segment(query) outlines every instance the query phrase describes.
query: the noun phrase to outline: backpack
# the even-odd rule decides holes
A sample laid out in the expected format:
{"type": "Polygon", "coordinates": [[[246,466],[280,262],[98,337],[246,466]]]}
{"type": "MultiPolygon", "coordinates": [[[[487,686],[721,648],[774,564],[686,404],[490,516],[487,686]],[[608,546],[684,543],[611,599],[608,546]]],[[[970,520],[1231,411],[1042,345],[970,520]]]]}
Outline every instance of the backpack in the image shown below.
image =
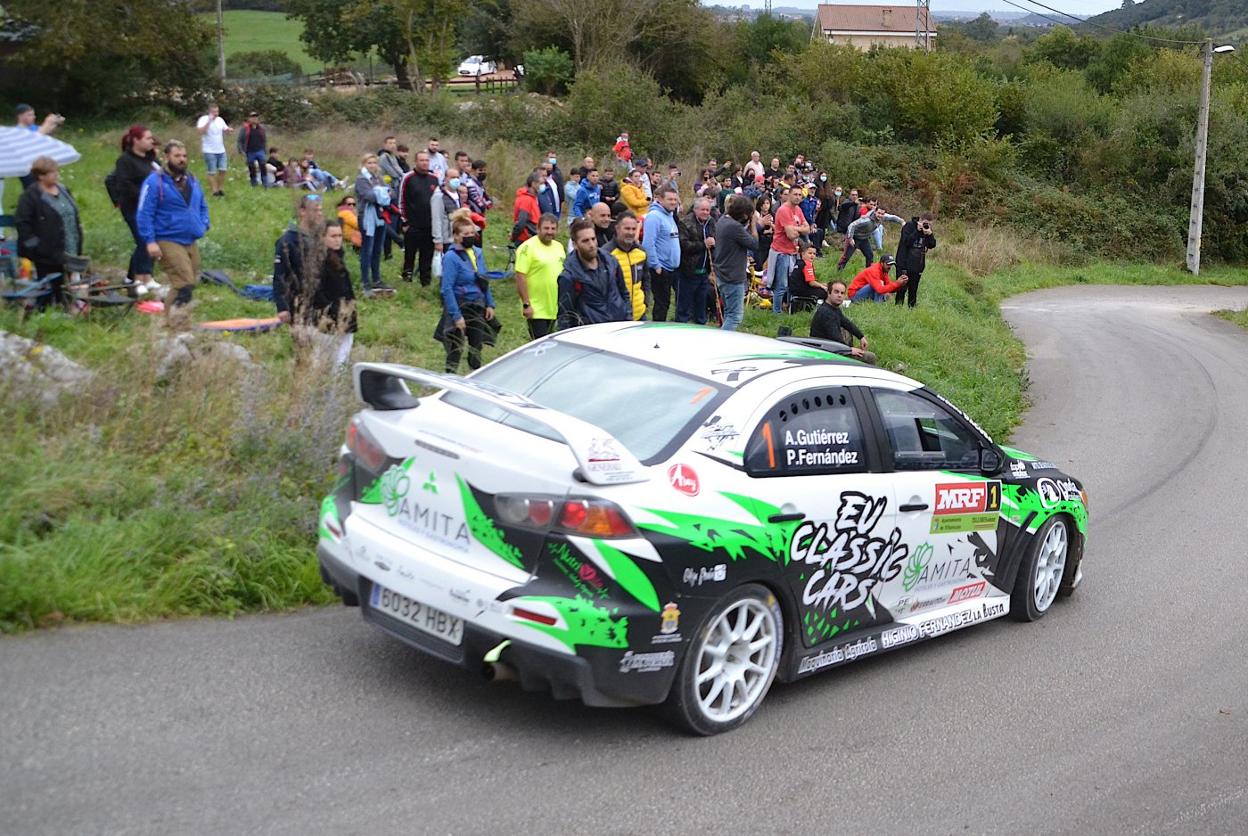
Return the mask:
{"type": "Polygon", "coordinates": [[[104,178],[104,185],[110,200],[115,207],[120,206],[122,199],[118,174],[116,168],[104,178]]]}

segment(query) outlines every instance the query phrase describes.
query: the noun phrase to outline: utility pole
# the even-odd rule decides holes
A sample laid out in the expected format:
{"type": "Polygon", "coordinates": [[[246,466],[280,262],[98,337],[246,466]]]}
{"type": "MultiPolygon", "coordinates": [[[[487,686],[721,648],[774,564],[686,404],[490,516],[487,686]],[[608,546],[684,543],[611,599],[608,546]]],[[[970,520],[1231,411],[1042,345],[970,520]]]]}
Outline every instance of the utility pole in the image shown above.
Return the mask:
{"type": "Polygon", "coordinates": [[[1229,45],[1214,47],[1212,40],[1207,40],[1202,47],[1203,61],[1202,83],[1196,139],[1194,172],[1186,258],[1186,268],[1194,275],[1199,275],[1205,183],[1212,64],[1214,53],[1234,52],[1234,47],[1229,45]]]}
{"type": "Polygon", "coordinates": [[[226,77],[225,50],[224,41],[224,24],[223,17],[222,0],[216,0],[217,33],[218,49],[218,75],[223,82],[226,77]]]}
{"type": "Polygon", "coordinates": [[[915,32],[916,48],[930,52],[931,47],[930,40],[930,0],[916,0],[916,21],[915,32]]]}

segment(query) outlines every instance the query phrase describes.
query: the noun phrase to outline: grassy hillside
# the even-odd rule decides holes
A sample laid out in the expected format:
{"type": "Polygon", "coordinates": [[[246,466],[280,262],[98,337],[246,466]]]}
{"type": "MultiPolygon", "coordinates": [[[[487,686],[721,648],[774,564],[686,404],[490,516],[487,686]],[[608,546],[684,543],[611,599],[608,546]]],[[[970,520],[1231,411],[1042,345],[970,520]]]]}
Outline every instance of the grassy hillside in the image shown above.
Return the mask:
{"type": "Polygon", "coordinates": [[[1088,19],[1092,23],[1124,30],[1145,25],[1169,27],[1186,26],[1199,26],[1213,37],[1218,37],[1242,42],[1248,34],[1248,5],[1241,0],[1143,0],[1129,7],[1113,10],[1088,19]]]}
{"type": "MultiPolygon", "coordinates": [[[[308,55],[300,38],[302,24],[296,20],[288,19],[284,13],[246,10],[224,11],[226,53],[228,70],[230,56],[242,52],[269,50],[280,51],[299,64],[304,73],[314,73],[325,67],[322,62],[308,55]]],[[[215,14],[202,15],[211,25],[215,34],[215,14]]],[[[353,62],[354,67],[366,69],[369,62],[365,59],[353,62]]]]}

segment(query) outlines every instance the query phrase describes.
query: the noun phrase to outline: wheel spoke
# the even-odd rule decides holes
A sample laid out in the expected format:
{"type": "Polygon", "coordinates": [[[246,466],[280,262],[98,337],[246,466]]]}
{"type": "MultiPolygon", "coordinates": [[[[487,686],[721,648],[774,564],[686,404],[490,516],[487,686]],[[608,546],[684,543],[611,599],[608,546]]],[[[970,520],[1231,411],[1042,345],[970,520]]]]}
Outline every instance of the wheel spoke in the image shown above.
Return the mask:
{"type": "Polygon", "coordinates": [[[712,666],[705,671],[699,674],[696,680],[697,684],[700,686],[722,673],[723,669],[722,663],[712,665],[712,666]]]}
{"type": "Polygon", "coordinates": [[[732,632],[732,636],[734,640],[739,639],[743,634],[749,614],[747,607],[743,605],[738,607],[736,626],[734,628],[732,632]]]}
{"type": "Polygon", "coordinates": [[[755,653],[767,647],[773,643],[773,639],[769,636],[765,636],[755,640],[748,645],[748,649],[751,656],[755,653]]]}
{"type": "Polygon", "coordinates": [[[750,642],[762,627],[766,620],[766,616],[760,612],[755,615],[740,638],[750,642]]]}
{"type": "Polygon", "coordinates": [[[723,678],[716,679],[706,697],[703,701],[705,705],[709,708],[713,707],[716,701],[724,690],[725,682],[723,678]]]}

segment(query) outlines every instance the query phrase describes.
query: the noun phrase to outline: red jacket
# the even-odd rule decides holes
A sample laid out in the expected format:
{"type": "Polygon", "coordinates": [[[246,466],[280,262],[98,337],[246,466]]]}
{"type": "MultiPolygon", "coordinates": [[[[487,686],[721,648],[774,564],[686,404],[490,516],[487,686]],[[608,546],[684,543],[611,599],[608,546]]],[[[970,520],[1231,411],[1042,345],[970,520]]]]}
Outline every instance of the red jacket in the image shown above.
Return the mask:
{"type": "Polygon", "coordinates": [[[889,281],[882,262],[877,262],[856,275],[846,291],[846,297],[852,299],[855,293],[862,289],[868,282],[876,292],[881,294],[894,292],[901,287],[900,281],[889,281]]]}
{"type": "Polygon", "coordinates": [[[528,187],[522,187],[517,190],[513,207],[513,229],[511,235],[511,241],[517,244],[522,243],[537,233],[538,223],[541,213],[536,196],[529,192],[528,187]]]}

